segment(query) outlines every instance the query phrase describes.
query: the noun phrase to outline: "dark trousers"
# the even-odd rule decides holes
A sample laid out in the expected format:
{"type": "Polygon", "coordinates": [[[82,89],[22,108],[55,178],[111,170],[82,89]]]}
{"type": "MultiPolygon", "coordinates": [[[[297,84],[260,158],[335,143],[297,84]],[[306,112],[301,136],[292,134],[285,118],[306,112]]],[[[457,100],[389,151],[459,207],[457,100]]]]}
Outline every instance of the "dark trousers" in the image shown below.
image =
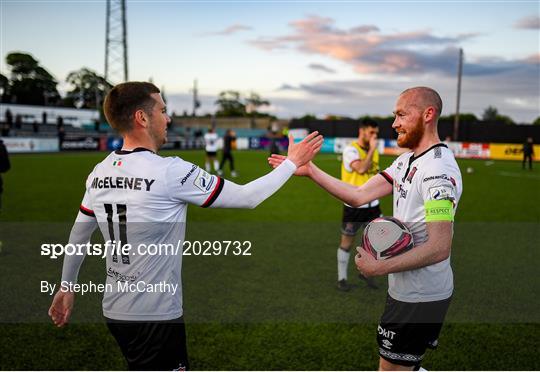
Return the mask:
{"type": "Polygon", "coordinates": [[[221,162],[219,168],[219,169],[223,170],[224,165],[227,160],[229,161],[231,171],[234,171],[234,160],[231,152],[224,152],[222,156],[221,162]]]}
{"type": "Polygon", "coordinates": [[[182,317],[173,320],[148,322],[144,321],[119,321],[106,318],[107,325],[111,333],[116,340],[126,360],[130,370],[189,370],[189,366],[187,353],[185,325],[182,317]]]}
{"type": "Polygon", "coordinates": [[[522,165],[522,168],[525,169],[527,160],[528,160],[529,165],[529,169],[533,170],[532,169],[532,154],[524,154],[522,165]]]}

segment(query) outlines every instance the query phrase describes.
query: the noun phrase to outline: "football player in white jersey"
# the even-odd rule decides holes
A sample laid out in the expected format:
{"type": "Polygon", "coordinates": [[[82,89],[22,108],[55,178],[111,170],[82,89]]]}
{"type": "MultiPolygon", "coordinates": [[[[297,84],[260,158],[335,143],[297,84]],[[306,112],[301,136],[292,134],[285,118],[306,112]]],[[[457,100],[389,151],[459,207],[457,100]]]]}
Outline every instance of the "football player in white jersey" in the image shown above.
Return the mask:
{"type": "MultiPolygon", "coordinates": [[[[104,112],[110,125],[124,136],[123,148],[110,154],[93,169],[86,182],[86,191],[69,238],[69,244],[87,244],[96,228],[100,229],[105,241],[120,242],[117,249],[107,252],[106,261],[107,269],[106,288],[103,299],[103,312],[109,329],[117,341],[130,369],[141,370],[189,369],[183,319],[181,275],[182,250],[169,250],[164,254],[148,255],[149,251],[123,250],[128,244],[132,246],[170,244],[175,247],[184,241],[187,205],[194,204],[203,207],[232,208],[254,208],[280,188],[293,174],[297,168],[313,158],[322,145],[322,138],[315,133],[308,136],[298,144],[290,143],[287,160],[282,165],[268,174],[245,185],[239,185],[208,173],[197,166],[176,157],[162,157],[156,154],[167,139],[167,125],[170,120],[158,88],[147,82],[129,82],[115,86],[107,95],[104,102],[104,112]]],[[[73,308],[74,290],[61,290],[56,293],[48,313],[57,326],[62,326],[68,322],[73,308]]],[[[84,255],[65,255],[61,281],[70,289],[75,284],[84,255]]]]}
{"type": "MultiPolygon", "coordinates": [[[[437,125],[442,109],[442,100],[436,91],[427,87],[413,87],[401,93],[395,105],[393,127],[398,134],[398,146],[411,149],[397,158],[386,170],[371,178],[359,188],[331,177],[310,162],[298,168],[295,174],[309,177],[328,192],[352,206],[359,206],[386,195],[393,194],[393,215],[407,225],[413,233],[415,246],[412,250],[385,260],[377,260],[359,248],[355,261],[360,272],[366,276],[388,275],[389,288],[385,309],[378,326],[379,370],[410,370],[419,368],[427,348],[437,347],[438,337],[453,293],[453,276],[450,264],[450,252],[452,243],[454,215],[462,192],[461,174],[452,152],[439,139],[437,125]]],[[[272,166],[278,166],[286,158],[274,154],[269,161],[272,166]]]]}
{"type": "Polygon", "coordinates": [[[206,157],[205,162],[205,168],[207,172],[211,172],[211,164],[213,167],[215,172],[219,172],[219,164],[217,159],[218,141],[219,137],[216,132],[214,128],[210,128],[204,136],[206,157]]]}

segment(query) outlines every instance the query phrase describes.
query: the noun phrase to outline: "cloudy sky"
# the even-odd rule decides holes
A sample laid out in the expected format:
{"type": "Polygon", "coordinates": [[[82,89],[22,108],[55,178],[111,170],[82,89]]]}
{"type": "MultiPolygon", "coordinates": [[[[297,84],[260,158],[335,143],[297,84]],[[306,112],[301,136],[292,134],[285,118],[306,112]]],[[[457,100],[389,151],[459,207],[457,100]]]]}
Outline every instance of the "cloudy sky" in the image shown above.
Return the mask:
{"type": "MultiPolygon", "coordinates": [[[[358,1],[128,1],[127,7],[129,80],[149,80],[164,89],[172,111],[190,110],[190,90],[194,79],[198,80],[202,102],[201,113],[214,111],[216,95],[222,90],[238,90],[245,94],[255,91],[273,103],[267,110],[283,118],[311,113],[321,116],[331,114],[355,117],[366,114],[391,115],[396,95],[405,88],[418,85],[432,86],[441,93],[445,106],[442,114],[451,114],[455,111],[456,79],[459,48],[463,48],[465,57],[461,112],[471,112],[479,116],[489,104],[519,122],[530,122],[540,115],[540,3],[536,1],[358,1]]],[[[1,73],[9,74],[4,57],[11,51],[29,52],[62,83],[70,71],[85,67],[104,73],[106,5],[104,1],[50,1],[0,0],[1,22],[1,73]]],[[[67,87],[63,82],[58,88],[64,91],[67,87]]]]}

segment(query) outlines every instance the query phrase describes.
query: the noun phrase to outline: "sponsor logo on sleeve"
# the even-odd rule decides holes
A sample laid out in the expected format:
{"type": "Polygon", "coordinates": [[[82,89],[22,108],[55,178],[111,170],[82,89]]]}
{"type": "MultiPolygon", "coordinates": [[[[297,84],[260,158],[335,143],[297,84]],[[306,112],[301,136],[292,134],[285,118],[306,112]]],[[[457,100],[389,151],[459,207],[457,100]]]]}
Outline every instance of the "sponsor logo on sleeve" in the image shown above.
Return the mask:
{"type": "Polygon", "coordinates": [[[425,177],[422,182],[424,183],[427,182],[435,180],[446,180],[451,182],[452,184],[452,185],[456,186],[456,182],[454,178],[446,174],[442,174],[440,175],[425,177]]]}
{"type": "Polygon", "coordinates": [[[200,170],[197,176],[194,181],[194,185],[204,193],[208,193],[211,189],[214,182],[214,177],[205,171],[201,169],[200,170]]]}
{"type": "Polygon", "coordinates": [[[184,185],[185,183],[190,177],[198,167],[197,165],[193,165],[191,169],[189,171],[181,180],[181,185],[184,185]]]}
{"type": "Polygon", "coordinates": [[[454,192],[452,188],[448,186],[436,186],[438,187],[433,187],[429,189],[430,198],[433,200],[453,200],[455,199],[454,192]]]}

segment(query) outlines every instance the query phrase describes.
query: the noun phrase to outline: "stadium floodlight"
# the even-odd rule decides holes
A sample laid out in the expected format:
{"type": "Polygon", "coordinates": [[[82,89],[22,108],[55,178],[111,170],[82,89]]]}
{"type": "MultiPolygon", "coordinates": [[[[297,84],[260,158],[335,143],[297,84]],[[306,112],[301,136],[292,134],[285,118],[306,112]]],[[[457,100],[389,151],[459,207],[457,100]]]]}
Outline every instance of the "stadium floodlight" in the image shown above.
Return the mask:
{"type": "Polygon", "coordinates": [[[127,45],[126,7],[125,0],[107,0],[106,23],[106,40],[105,63],[105,79],[112,82],[113,84],[128,81],[128,68],[127,45]]]}

